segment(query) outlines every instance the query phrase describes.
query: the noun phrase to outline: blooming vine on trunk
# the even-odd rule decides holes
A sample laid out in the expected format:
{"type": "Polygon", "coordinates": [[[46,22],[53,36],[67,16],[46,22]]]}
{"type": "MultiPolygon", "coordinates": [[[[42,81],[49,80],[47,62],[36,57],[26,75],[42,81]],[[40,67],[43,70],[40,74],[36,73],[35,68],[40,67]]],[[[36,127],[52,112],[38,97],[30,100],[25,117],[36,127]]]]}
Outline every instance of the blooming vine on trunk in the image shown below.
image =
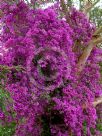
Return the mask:
{"type": "Polygon", "coordinates": [[[6,111],[1,108],[0,111],[0,119],[2,120],[2,124],[13,122],[17,123],[16,124],[16,129],[14,135],[21,136],[55,136],[68,136],[72,135],[79,136],[84,136],[84,132],[87,136],[95,135],[98,133],[96,127],[98,117],[95,106],[100,103],[102,94],[101,76],[100,69],[100,64],[102,60],[97,58],[102,54],[102,51],[94,45],[100,42],[101,36],[95,38],[96,35],[100,33],[100,30],[96,30],[95,26],[87,17],[83,12],[79,11],[72,7],[66,12],[67,8],[63,10],[65,6],[63,0],[61,1],[62,7],[62,11],[61,10],[61,4],[59,10],[65,14],[66,20],[62,19],[56,11],[54,7],[51,7],[43,10],[41,9],[31,9],[30,4],[26,4],[23,0],[19,0],[15,2],[1,1],[0,8],[0,14],[1,18],[0,21],[2,25],[2,31],[0,34],[0,42],[2,49],[0,59],[0,74],[4,72],[4,76],[5,77],[1,76],[1,84],[4,89],[9,93],[12,100],[6,104],[6,111]],[[91,132],[92,128],[94,128],[94,132],[91,132]],[[86,132],[83,128],[86,127],[86,132]]]}

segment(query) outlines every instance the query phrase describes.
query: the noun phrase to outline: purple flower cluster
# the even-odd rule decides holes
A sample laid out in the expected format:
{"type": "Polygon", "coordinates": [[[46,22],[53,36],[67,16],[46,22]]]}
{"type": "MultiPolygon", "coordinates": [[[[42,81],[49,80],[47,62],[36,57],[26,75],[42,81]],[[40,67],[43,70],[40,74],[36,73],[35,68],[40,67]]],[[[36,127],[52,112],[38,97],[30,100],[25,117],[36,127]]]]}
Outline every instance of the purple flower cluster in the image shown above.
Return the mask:
{"type": "Polygon", "coordinates": [[[89,20],[85,14],[86,13],[80,12],[82,11],[78,11],[74,8],[71,8],[70,11],[69,17],[68,15],[69,20],[71,19],[70,23],[71,21],[71,27],[73,28],[74,32],[73,37],[75,41],[75,42],[79,42],[79,40],[81,44],[87,45],[88,41],[92,38],[92,35],[95,30],[95,25],[89,20]]]}
{"type": "Polygon", "coordinates": [[[40,89],[47,91],[52,91],[57,88],[63,86],[65,81],[69,78],[70,78],[70,74],[71,70],[70,62],[68,62],[68,57],[64,52],[64,51],[59,48],[49,46],[47,47],[42,47],[38,48],[38,52],[37,49],[35,53],[32,57],[30,62],[32,62],[26,66],[28,66],[28,74],[30,78],[30,80],[34,86],[38,87],[40,89]]]}
{"type": "MultiPolygon", "coordinates": [[[[77,77],[76,73],[76,59],[77,61],[81,50],[79,50],[79,54],[73,51],[73,47],[76,41],[83,43],[83,47],[91,38],[93,31],[94,27],[85,16],[84,14],[76,10],[75,9],[71,11],[70,21],[72,22],[72,26],[71,26],[63,20],[58,18],[58,16],[52,9],[40,10],[41,9],[36,10],[30,9],[25,3],[21,1],[21,2],[12,4],[4,2],[0,5],[0,9],[2,13],[1,21],[3,25],[2,28],[2,32],[0,36],[0,41],[2,44],[2,48],[6,49],[2,56],[0,64],[4,66],[12,67],[9,73],[6,74],[7,78],[5,88],[10,94],[13,101],[11,106],[15,115],[10,121],[16,122],[16,130],[15,135],[20,136],[38,136],[42,135],[61,136],[69,136],[72,134],[78,136],[84,135],[84,127],[86,127],[86,132],[88,136],[91,136],[91,128],[95,128],[97,117],[96,111],[92,104],[92,103],[97,96],[100,96],[101,88],[100,81],[100,75],[98,62],[97,57],[99,53],[95,48],[92,53],[88,60],[85,68],[80,77],[77,77]],[[18,70],[15,67],[19,67],[22,69],[18,70]],[[83,125],[86,123],[86,126],[83,125]]],[[[0,119],[5,120],[9,117],[0,111],[0,119]]],[[[9,110],[11,110],[9,105],[9,110]]]]}

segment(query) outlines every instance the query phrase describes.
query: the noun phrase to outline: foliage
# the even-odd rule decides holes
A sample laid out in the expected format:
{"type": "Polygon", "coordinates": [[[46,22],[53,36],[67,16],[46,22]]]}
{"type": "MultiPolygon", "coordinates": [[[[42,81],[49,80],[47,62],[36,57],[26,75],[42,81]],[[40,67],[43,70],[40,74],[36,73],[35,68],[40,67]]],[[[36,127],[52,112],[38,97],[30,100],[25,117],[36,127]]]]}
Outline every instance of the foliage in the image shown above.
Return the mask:
{"type": "Polygon", "coordinates": [[[3,136],[12,136],[14,134],[15,130],[15,123],[11,123],[9,126],[8,124],[5,126],[0,125],[0,135],[3,136]]]}
{"type": "Polygon", "coordinates": [[[102,9],[98,7],[95,7],[90,13],[90,17],[93,22],[95,22],[95,23],[97,26],[98,27],[102,25],[102,20],[101,22],[102,18],[102,9]]]}

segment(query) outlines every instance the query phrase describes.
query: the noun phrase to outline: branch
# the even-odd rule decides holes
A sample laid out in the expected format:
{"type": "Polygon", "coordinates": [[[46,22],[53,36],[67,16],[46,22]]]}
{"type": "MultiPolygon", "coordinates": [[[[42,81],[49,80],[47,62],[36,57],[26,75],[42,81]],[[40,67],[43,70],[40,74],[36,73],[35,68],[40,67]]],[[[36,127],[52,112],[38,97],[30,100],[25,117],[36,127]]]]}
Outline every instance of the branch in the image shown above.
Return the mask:
{"type": "Polygon", "coordinates": [[[17,70],[17,71],[21,70],[25,70],[26,69],[19,65],[17,66],[12,66],[0,65],[0,70],[4,70],[9,71],[13,69],[17,70]]]}
{"type": "MultiPolygon", "coordinates": [[[[96,107],[97,105],[102,103],[102,96],[98,97],[100,98],[96,98],[94,102],[92,103],[93,107],[96,107]]],[[[88,108],[88,104],[86,103],[82,105],[83,110],[84,109],[87,109],[88,108]]]]}
{"type": "Polygon", "coordinates": [[[102,96],[100,97],[95,99],[94,103],[93,101],[93,106],[96,107],[97,105],[102,103],[102,96]]]}
{"type": "Polygon", "coordinates": [[[63,12],[66,16],[67,11],[67,7],[65,1],[66,0],[60,0],[60,4],[63,12]]]}
{"type": "Polygon", "coordinates": [[[100,26],[94,33],[93,35],[97,35],[101,33],[102,33],[102,26],[100,26]]]}
{"type": "Polygon", "coordinates": [[[95,39],[94,39],[92,43],[98,45],[96,44],[102,43],[102,36],[99,37],[95,39]]]}
{"type": "Polygon", "coordinates": [[[77,66],[78,70],[77,72],[80,73],[83,69],[86,62],[88,58],[89,57],[92,50],[97,44],[102,43],[102,36],[100,34],[102,31],[102,27],[98,28],[94,33],[92,39],[88,44],[88,46],[84,49],[83,53],[79,59],[77,66]]]}
{"type": "Polygon", "coordinates": [[[95,1],[97,2],[92,3],[91,0],[87,0],[87,3],[86,0],[84,2],[85,4],[83,10],[85,14],[86,12],[86,14],[97,4],[100,0],[95,1]]]}
{"type": "Polygon", "coordinates": [[[77,65],[78,70],[77,71],[79,74],[83,69],[85,64],[94,46],[92,45],[94,44],[89,44],[91,45],[87,46],[83,52],[82,56],[80,57],[77,65]]]}

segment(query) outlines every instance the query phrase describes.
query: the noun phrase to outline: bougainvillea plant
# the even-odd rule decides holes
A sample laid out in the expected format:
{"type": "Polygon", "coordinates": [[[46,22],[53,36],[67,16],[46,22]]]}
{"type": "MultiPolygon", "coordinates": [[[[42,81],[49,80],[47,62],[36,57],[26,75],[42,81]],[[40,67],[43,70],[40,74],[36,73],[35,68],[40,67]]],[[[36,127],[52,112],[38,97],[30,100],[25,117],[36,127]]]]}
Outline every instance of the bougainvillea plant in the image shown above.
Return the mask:
{"type": "Polygon", "coordinates": [[[13,122],[15,127],[15,132],[13,132],[13,135],[18,136],[97,136],[102,134],[97,130],[97,123],[102,116],[101,115],[102,88],[101,81],[101,61],[102,51],[96,45],[102,41],[102,38],[100,38],[100,33],[102,30],[102,28],[97,30],[95,26],[88,18],[84,12],[76,10],[74,7],[69,8],[68,11],[65,8],[64,1],[62,0],[58,3],[59,7],[56,12],[56,8],[52,7],[45,9],[33,9],[31,5],[27,4],[22,0],[14,1],[0,0],[0,22],[1,26],[0,39],[0,86],[3,91],[5,95],[2,96],[6,99],[2,99],[0,96],[0,120],[2,127],[13,122]],[[62,11],[64,15],[63,17],[58,14],[58,9],[61,14],[62,11]],[[100,106],[96,108],[97,104],[101,105],[100,106]]]}

